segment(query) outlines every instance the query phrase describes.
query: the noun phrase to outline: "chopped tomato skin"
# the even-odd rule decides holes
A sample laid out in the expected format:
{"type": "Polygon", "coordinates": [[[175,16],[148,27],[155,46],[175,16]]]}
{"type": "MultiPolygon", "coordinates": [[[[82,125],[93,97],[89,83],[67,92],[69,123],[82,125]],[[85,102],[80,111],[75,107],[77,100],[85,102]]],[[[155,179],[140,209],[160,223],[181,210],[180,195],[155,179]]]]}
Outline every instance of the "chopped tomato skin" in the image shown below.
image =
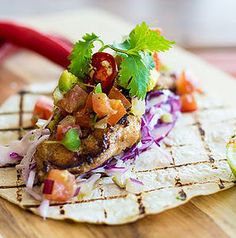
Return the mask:
{"type": "Polygon", "coordinates": [[[110,102],[110,104],[113,110],[117,112],[108,116],[108,120],[107,121],[109,125],[113,126],[127,113],[125,108],[121,101],[122,100],[117,100],[111,99],[110,102]]]}
{"type": "Polygon", "coordinates": [[[32,123],[35,124],[39,118],[40,119],[48,120],[51,116],[53,112],[53,103],[51,99],[44,97],[40,97],[37,101],[34,108],[33,112],[32,123]]]}
{"type": "Polygon", "coordinates": [[[185,94],[180,96],[181,111],[184,112],[191,112],[196,111],[198,107],[197,108],[197,103],[193,94],[185,94]]]}
{"type": "Polygon", "coordinates": [[[113,99],[109,99],[106,94],[102,93],[96,93],[98,94],[93,94],[92,99],[93,105],[93,109],[94,111],[100,119],[101,118],[107,116],[108,116],[107,123],[113,126],[126,114],[126,110],[121,100],[113,99]]]}
{"type": "Polygon", "coordinates": [[[188,79],[185,71],[182,71],[182,72],[178,78],[177,77],[176,84],[177,94],[180,95],[189,94],[194,92],[195,90],[196,92],[196,87],[193,82],[189,79],[188,79]]]}
{"type": "Polygon", "coordinates": [[[117,88],[113,86],[108,95],[109,98],[112,99],[121,100],[122,103],[126,109],[130,108],[132,104],[131,103],[117,88]]]}
{"type": "Polygon", "coordinates": [[[61,202],[65,202],[73,197],[75,193],[76,189],[75,176],[66,170],[51,169],[48,174],[47,179],[55,181],[54,182],[52,192],[51,194],[44,194],[44,198],[49,200],[52,201],[61,202]]]}
{"type": "Polygon", "coordinates": [[[92,99],[93,109],[94,111],[97,115],[100,118],[110,114],[114,113],[114,112],[110,105],[109,99],[105,93],[97,93],[92,95],[92,99]]]}

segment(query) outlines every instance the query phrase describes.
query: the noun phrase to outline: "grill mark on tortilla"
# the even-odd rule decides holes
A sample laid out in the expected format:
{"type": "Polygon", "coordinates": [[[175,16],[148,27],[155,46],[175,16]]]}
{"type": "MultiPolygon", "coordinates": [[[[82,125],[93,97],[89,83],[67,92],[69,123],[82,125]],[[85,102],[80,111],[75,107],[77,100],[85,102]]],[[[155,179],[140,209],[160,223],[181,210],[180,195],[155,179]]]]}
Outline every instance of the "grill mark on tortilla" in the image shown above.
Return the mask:
{"type": "MultiPolygon", "coordinates": [[[[0,112],[0,116],[13,115],[18,115],[19,113],[19,111],[14,111],[12,112],[0,112]]],[[[23,114],[30,114],[34,111],[22,111],[23,114]]]]}
{"type": "Polygon", "coordinates": [[[206,142],[205,134],[205,130],[203,129],[201,124],[198,118],[198,116],[195,112],[193,115],[193,119],[194,118],[196,123],[194,124],[197,126],[200,136],[200,138],[204,147],[205,150],[210,162],[213,163],[215,162],[215,160],[212,155],[212,152],[209,146],[206,142]]]}
{"type": "Polygon", "coordinates": [[[32,95],[41,95],[48,96],[52,96],[52,93],[50,92],[35,92],[27,90],[22,90],[18,92],[19,95],[23,94],[32,95]]]}
{"type": "MultiPolygon", "coordinates": [[[[207,164],[211,163],[208,159],[207,161],[203,161],[193,162],[183,164],[171,166],[162,167],[150,169],[144,170],[138,170],[135,172],[139,173],[143,173],[150,172],[158,170],[165,170],[171,168],[185,167],[186,166],[200,164],[207,164]]],[[[217,160],[217,162],[222,162],[228,160],[226,159],[219,159],[221,160],[217,160]]]]}
{"type": "MultiPolygon", "coordinates": [[[[101,197],[105,197],[103,187],[102,189],[102,184],[100,180],[99,185],[99,189],[100,195],[101,197]]],[[[104,217],[106,220],[107,218],[107,210],[105,208],[103,209],[104,217]]]]}
{"type": "Polygon", "coordinates": [[[220,178],[219,183],[218,185],[220,189],[224,189],[225,187],[224,183],[220,178]]]}
{"type": "Polygon", "coordinates": [[[106,220],[107,217],[107,212],[104,208],[104,216],[106,220]]]}
{"type": "MultiPolygon", "coordinates": [[[[76,201],[71,202],[59,203],[55,203],[49,205],[51,206],[56,206],[67,205],[76,204],[92,202],[98,201],[111,200],[116,199],[123,198],[127,197],[128,194],[124,194],[126,195],[119,195],[107,197],[101,197],[92,199],[76,201]]],[[[26,205],[22,205],[26,208],[34,208],[34,207],[36,208],[40,206],[40,204],[33,204],[29,205],[25,204],[26,205]]]]}
{"type": "Polygon", "coordinates": [[[24,130],[27,131],[32,130],[35,128],[31,126],[27,126],[29,127],[23,127],[9,128],[0,128],[0,132],[13,131],[20,131],[24,130]]]}
{"type": "Polygon", "coordinates": [[[137,202],[139,206],[139,215],[144,215],[146,213],[146,209],[143,203],[142,198],[142,194],[138,194],[137,197],[137,202]]]}
{"type": "Polygon", "coordinates": [[[16,164],[7,164],[9,165],[4,165],[0,166],[0,170],[2,168],[12,168],[16,166],[16,164]]]}
{"type": "MultiPolygon", "coordinates": [[[[49,205],[51,206],[61,206],[85,203],[94,202],[99,201],[112,200],[123,198],[125,198],[130,194],[123,194],[119,195],[104,197],[100,197],[92,199],[69,202],[61,203],[55,203],[49,205]]],[[[194,182],[182,184],[181,188],[190,186],[194,185],[198,185],[216,183],[216,181],[205,181],[203,182],[194,182]]],[[[175,188],[175,186],[167,186],[165,187],[161,187],[144,191],[141,194],[148,193],[160,190],[167,189],[175,188]]],[[[26,204],[22,206],[27,209],[34,208],[36,208],[40,206],[40,204],[26,204]]],[[[236,183],[233,181],[225,181],[221,180],[226,184],[229,183],[236,183]]],[[[140,194],[136,194],[136,196],[140,195],[140,194]]]]}
{"type": "Polygon", "coordinates": [[[207,107],[199,108],[198,111],[205,111],[210,110],[221,109],[225,109],[229,108],[224,105],[217,105],[219,106],[210,107],[212,108],[207,107]]]}
{"type": "Polygon", "coordinates": [[[175,166],[175,159],[173,155],[172,147],[170,145],[169,150],[171,156],[172,162],[173,163],[169,163],[174,166],[175,166]]]}
{"type": "Polygon", "coordinates": [[[0,189],[4,189],[17,188],[24,188],[27,186],[24,184],[20,184],[16,185],[10,185],[4,186],[0,186],[0,189]]]}
{"type": "MultiPolygon", "coordinates": [[[[207,160],[208,161],[204,161],[192,162],[179,165],[171,166],[162,167],[144,170],[137,170],[134,172],[139,173],[145,173],[154,171],[159,170],[164,170],[174,168],[176,168],[188,166],[199,164],[207,164],[211,163],[207,160]]],[[[9,164],[11,165],[8,165],[0,167],[0,169],[2,168],[6,168],[15,167],[15,165],[13,164],[9,164]]],[[[18,187],[14,185],[10,186],[3,186],[1,187],[0,185],[0,189],[4,187],[9,188],[13,187],[11,188],[18,187]]],[[[223,162],[228,160],[226,159],[219,159],[221,160],[217,160],[217,162],[223,162]]],[[[133,167],[132,169],[134,169],[133,167]]]]}
{"type": "MultiPolygon", "coordinates": [[[[235,122],[236,120],[236,118],[230,118],[223,120],[219,121],[215,121],[214,124],[227,123],[231,122],[235,122]]],[[[185,127],[192,126],[197,126],[197,123],[196,122],[189,124],[185,125],[185,127]]]]}
{"type": "Polygon", "coordinates": [[[20,184],[18,185],[12,185],[0,186],[0,189],[4,189],[15,188],[25,188],[26,187],[25,184],[20,184]]]}
{"type": "Polygon", "coordinates": [[[64,206],[62,204],[60,207],[59,205],[59,210],[61,215],[65,215],[65,213],[64,206]]]}
{"type": "Polygon", "coordinates": [[[176,187],[181,187],[182,186],[181,179],[178,177],[176,177],[175,180],[176,181],[175,184],[176,187]]]}
{"type": "Polygon", "coordinates": [[[24,92],[22,91],[18,94],[20,95],[19,106],[19,119],[18,126],[20,129],[18,132],[18,139],[20,140],[22,138],[22,134],[23,120],[23,106],[24,96],[24,92]]]}
{"type": "MultiPolygon", "coordinates": [[[[180,188],[181,186],[181,188],[190,186],[195,185],[201,185],[205,184],[218,183],[215,181],[204,181],[202,182],[191,182],[183,184],[181,184],[180,188]]],[[[147,193],[156,191],[164,189],[175,188],[175,186],[169,186],[165,187],[161,187],[157,188],[144,191],[141,193],[147,193]]],[[[226,180],[224,181],[222,180],[223,183],[235,183],[235,181],[226,181],[226,180]]]]}
{"type": "Polygon", "coordinates": [[[16,200],[19,202],[23,201],[22,200],[22,192],[23,190],[21,186],[19,186],[22,181],[21,180],[21,174],[19,170],[16,170],[17,174],[16,183],[17,187],[16,192],[16,200]]]}

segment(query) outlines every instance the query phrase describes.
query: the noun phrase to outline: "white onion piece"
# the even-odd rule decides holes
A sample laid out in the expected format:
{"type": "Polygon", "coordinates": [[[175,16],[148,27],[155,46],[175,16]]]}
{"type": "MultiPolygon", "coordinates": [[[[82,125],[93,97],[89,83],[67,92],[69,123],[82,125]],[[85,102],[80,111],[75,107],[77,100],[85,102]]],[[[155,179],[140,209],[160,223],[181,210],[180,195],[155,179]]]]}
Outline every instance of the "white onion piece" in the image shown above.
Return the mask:
{"type": "Polygon", "coordinates": [[[91,193],[94,188],[95,184],[101,176],[101,174],[93,174],[89,179],[85,180],[84,179],[82,180],[77,180],[77,185],[80,189],[78,197],[80,199],[91,194],[91,193]]]}
{"type": "Polygon", "coordinates": [[[49,200],[45,200],[47,199],[43,200],[38,208],[39,213],[45,220],[46,218],[47,217],[50,203],[49,200]]]}
{"type": "Polygon", "coordinates": [[[132,171],[131,171],[129,167],[126,172],[122,173],[115,173],[112,177],[113,182],[121,188],[125,188],[126,186],[127,181],[130,177],[134,177],[134,175],[132,171]]]}
{"type": "Polygon", "coordinates": [[[36,126],[40,128],[46,127],[45,126],[47,122],[47,120],[39,119],[38,120],[36,123],[36,126]]]}
{"type": "Polygon", "coordinates": [[[34,138],[32,138],[32,142],[28,145],[27,151],[22,160],[20,164],[16,166],[17,169],[21,169],[22,171],[22,175],[21,173],[24,182],[26,183],[29,175],[30,169],[30,165],[34,163],[33,158],[33,156],[35,152],[38,145],[49,138],[50,134],[44,134],[46,129],[44,130],[34,130],[38,132],[39,131],[41,131],[41,135],[40,135],[36,137],[35,134],[33,134],[34,138]],[[43,134],[45,135],[42,135],[43,134]]]}
{"type": "Polygon", "coordinates": [[[24,156],[25,156],[27,152],[30,145],[35,143],[35,141],[37,141],[41,135],[45,134],[49,134],[49,130],[45,129],[43,130],[39,129],[37,130],[33,130],[27,133],[21,140],[17,141],[12,141],[8,146],[4,146],[0,145],[0,166],[3,166],[9,164],[16,164],[18,160],[10,157],[10,154],[13,152],[18,154],[23,157],[24,156]]]}
{"type": "Polygon", "coordinates": [[[143,186],[144,184],[140,181],[136,179],[132,178],[130,178],[126,181],[126,185],[125,187],[126,191],[127,191],[131,193],[137,194],[141,192],[142,192],[143,188],[143,186]]]}
{"type": "Polygon", "coordinates": [[[35,170],[31,170],[29,173],[28,179],[26,185],[26,187],[32,189],[34,184],[35,177],[36,173],[35,170]]]}

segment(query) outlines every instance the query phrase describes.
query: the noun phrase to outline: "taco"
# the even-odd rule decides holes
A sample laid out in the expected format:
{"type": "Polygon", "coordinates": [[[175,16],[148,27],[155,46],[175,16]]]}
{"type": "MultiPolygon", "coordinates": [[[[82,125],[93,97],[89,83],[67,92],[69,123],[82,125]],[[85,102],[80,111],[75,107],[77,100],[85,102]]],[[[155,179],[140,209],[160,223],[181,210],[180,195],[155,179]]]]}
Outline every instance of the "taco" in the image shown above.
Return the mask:
{"type": "Polygon", "coordinates": [[[234,128],[233,120],[236,115],[236,109],[226,108],[221,104],[214,105],[207,103],[209,99],[185,71],[180,74],[170,72],[161,62],[157,52],[168,50],[174,44],[162,36],[159,30],[152,30],[143,22],[136,26],[121,44],[105,45],[96,34],[86,34],[81,41],[76,43],[70,56],[70,65],[61,75],[52,95],[53,102],[48,96],[52,90],[49,85],[33,85],[7,100],[1,108],[1,144],[8,145],[0,147],[0,196],[24,208],[44,217],[59,219],[71,219],[75,221],[112,224],[118,224],[130,222],[149,214],[157,213],[184,203],[194,196],[210,194],[233,186],[235,179],[225,157],[225,141],[230,135],[234,128]],[[95,52],[95,42],[101,43],[101,47],[95,52]],[[224,129],[222,134],[222,124],[224,129]]]}

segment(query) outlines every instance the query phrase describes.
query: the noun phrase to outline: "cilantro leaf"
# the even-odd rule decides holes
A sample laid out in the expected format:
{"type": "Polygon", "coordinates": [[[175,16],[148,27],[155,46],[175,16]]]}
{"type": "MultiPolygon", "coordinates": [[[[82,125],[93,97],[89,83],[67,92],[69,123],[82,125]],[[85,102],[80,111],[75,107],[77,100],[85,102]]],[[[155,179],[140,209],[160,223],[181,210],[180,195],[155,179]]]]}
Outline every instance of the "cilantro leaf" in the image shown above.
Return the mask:
{"type": "Polygon", "coordinates": [[[148,83],[150,79],[150,70],[154,67],[154,63],[152,57],[149,53],[145,52],[142,52],[137,55],[130,55],[125,57],[120,66],[119,77],[119,85],[131,91],[129,91],[129,92],[131,96],[136,96],[139,98],[144,99],[146,95],[148,83]]]}
{"type": "Polygon", "coordinates": [[[157,32],[150,29],[147,24],[144,22],[135,27],[131,32],[126,40],[119,44],[114,44],[109,47],[114,50],[124,59],[121,63],[118,81],[119,85],[129,90],[131,96],[136,96],[143,99],[146,95],[147,91],[147,87],[150,79],[150,70],[154,67],[154,63],[151,54],[152,52],[157,51],[155,52],[165,51],[172,47],[172,45],[175,43],[166,39],[157,32]]]}
{"type": "Polygon", "coordinates": [[[123,43],[115,45],[119,47],[119,49],[128,51],[127,52],[127,54],[138,54],[140,50],[141,51],[151,51],[149,52],[157,51],[157,52],[169,50],[175,42],[171,41],[170,41],[164,38],[164,36],[160,35],[158,32],[151,30],[145,22],[144,22],[139,25],[138,25],[133,29],[129,35],[128,39],[126,39],[123,43]]]}
{"type": "Polygon", "coordinates": [[[94,42],[100,38],[93,33],[91,34],[87,34],[82,37],[83,40],[76,42],[74,46],[71,54],[69,57],[70,61],[71,59],[71,63],[69,66],[69,71],[79,78],[83,78],[88,74],[90,66],[89,67],[92,55],[92,50],[94,47],[94,42]]]}
{"type": "Polygon", "coordinates": [[[161,35],[155,31],[152,31],[145,22],[144,22],[139,25],[138,25],[133,29],[129,35],[130,48],[127,53],[134,53],[141,50],[142,51],[147,50],[153,52],[153,51],[157,51],[157,52],[169,50],[174,43],[175,42],[170,41],[166,39],[161,35]]]}

